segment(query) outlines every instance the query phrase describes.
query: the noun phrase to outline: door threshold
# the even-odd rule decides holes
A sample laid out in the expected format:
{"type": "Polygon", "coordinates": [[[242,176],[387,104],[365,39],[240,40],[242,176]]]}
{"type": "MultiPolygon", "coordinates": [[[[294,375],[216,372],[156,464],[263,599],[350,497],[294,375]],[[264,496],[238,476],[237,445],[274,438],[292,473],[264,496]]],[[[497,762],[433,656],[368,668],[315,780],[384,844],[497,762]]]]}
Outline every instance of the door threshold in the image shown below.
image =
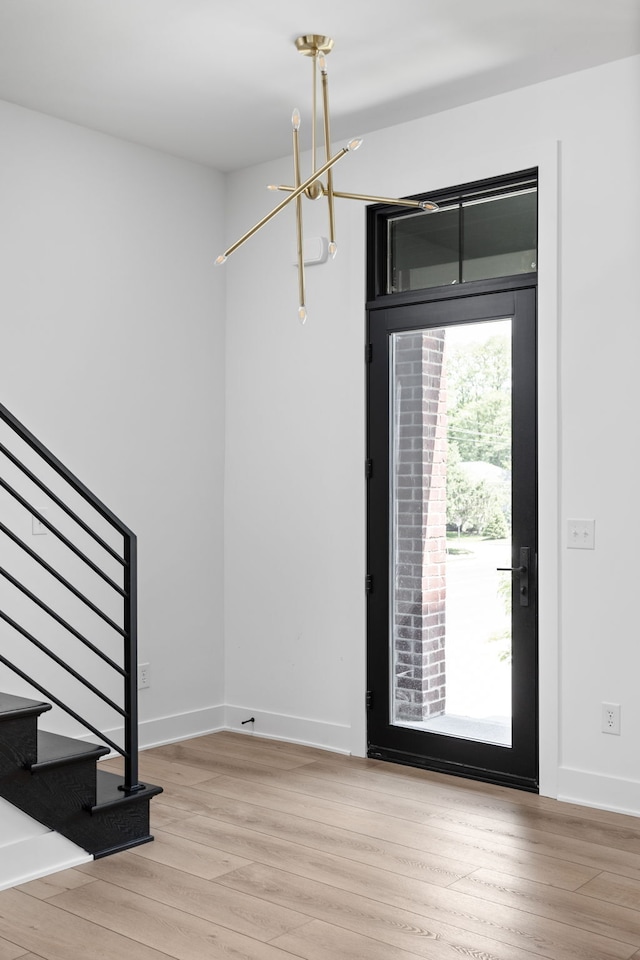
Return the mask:
{"type": "Polygon", "coordinates": [[[481,718],[451,714],[446,714],[421,721],[396,721],[394,725],[412,729],[470,740],[489,743],[510,748],[512,744],[512,722],[510,717],[500,716],[481,718]]]}

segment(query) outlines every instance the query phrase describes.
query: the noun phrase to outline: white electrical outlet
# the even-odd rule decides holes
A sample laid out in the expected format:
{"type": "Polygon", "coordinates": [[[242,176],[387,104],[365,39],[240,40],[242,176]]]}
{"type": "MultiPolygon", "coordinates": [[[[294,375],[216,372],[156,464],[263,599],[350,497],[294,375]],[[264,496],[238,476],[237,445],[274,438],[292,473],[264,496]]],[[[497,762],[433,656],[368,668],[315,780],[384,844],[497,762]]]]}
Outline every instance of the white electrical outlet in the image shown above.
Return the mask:
{"type": "Polygon", "coordinates": [[[150,687],[150,663],[138,663],[138,689],[145,689],[150,687]]]}
{"type": "Polygon", "coordinates": [[[602,703],[602,732],[606,734],[620,735],[621,731],[621,706],[618,704],[606,703],[602,703]]]}

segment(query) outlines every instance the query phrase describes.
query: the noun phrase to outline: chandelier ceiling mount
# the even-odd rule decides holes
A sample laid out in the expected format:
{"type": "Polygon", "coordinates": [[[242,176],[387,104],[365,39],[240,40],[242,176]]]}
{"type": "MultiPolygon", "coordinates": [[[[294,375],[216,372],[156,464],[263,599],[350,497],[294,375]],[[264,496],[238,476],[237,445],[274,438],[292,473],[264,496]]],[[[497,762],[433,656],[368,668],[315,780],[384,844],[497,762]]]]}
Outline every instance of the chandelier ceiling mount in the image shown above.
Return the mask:
{"type": "Polygon", "coordinates": [[[314,57],[320,54],[328,55],[334,47],[334,39],[322,35],[310,34],[298,37],[295,41],[296,49],[302,54],[309,57],[314,57]]]}

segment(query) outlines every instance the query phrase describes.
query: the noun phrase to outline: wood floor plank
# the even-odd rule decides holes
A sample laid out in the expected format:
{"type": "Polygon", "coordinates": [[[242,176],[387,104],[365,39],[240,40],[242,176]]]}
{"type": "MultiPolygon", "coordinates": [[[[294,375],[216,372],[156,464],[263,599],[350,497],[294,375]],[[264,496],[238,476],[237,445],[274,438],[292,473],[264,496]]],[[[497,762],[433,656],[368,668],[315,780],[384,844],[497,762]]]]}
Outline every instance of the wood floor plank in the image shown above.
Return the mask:
{"type": "Polygon", "coordinates": [[[281,947],[309,960],[366,960],[418,960],[419,955],[402,950],[395,945],[390,945],[321,921],[315,920],[293,933],[284,935],[272,941],[272,945],[281,947]]]}
{"type": "Polygon", "coordinates": [[[640,881],[621,876],[603,872],[594,879],[581,887],[579,891],[582,895],[602,900],[609,903],[632,908],[640,911],[640,881]]]}
{"type": "Polygon", "coordinates": [[[130,852],[134,855],[160,863],[172,868],[209,880],[229,871],[250,863],[249,860],[237,857],[191,841],[177,835],[157,830],[154,833],[155,839],[153,843],[149,843],[133,848],[130,852]]]}
{"type": "Polygon", "coordinates": [[[620,816],[614,823],[570,815],[559,803],[553,813],[512,800],[507,801],[489,796],[477,790],[470,801],[468,793],[458,793],[456,802],[452,801],[453,790],[436,786],[427,779],[399,778],[388,771],[353,768],[325,759],[307,765],[304,770],[305,777],[317,777],[342,784],[361,786],[393,796],[413,799],[449,809],[466,811],[479,817],[486,816],[492,820],[497,819],[514,825],[562,835],[640,853],[640,819],[620,816]]]}
{"type": "Polygon", "coordinates": [[[218,775],[242,776],[246,775],[250,780],[252,771],[268,781],[277,781],[282,774],[288,772],[280,770],[272,765],[262,763],[256,760],[237,758],[231,754],[227,755],[217,754],[200,746],[195,745],[193,740],[182,743],[176,743],[156,748],[154,752],[163,759],[196,766],[203,770],[210,770],[211,776],[218,775]]]}
{"type": "Polygon", "coordinates": [[[92,882],[92,878],[75,869],[68,869],[48,876],[44,878],[31,881],[14,888],[42,900],[46,900],[64,891],[92,882]]]}
{"type": "Polygon", "coordinates": [[[455,811],[444,815],[434,815],[430,820],[430,825],[448,832],[455,836],[464,836],[493,838],[494,843],[511,849],[530,850],[549,856],[556,856],[589,867],[640,880],[640,855],[603,844],[594,843],[531,828],[517,827],[502,821],[462,814],[455,811]]]}
{"type": "MultiPolygon", "coordinates": [[[[511,788],[458,777],[408,766],[393,764],[384,761],[367,759],[366,764],[376,772],[383,772],[388,776],[399,776],[402,780],[415,779],[429,782],[433,788],[442,789],[443,797],[447,794],[446,804],[455,808],[460,804],[474,803],[480,806],[499,800],[509,804],[528,807],[554,814],[576,817],[614,825],[622,828],[626,826],[637,827],[639,821],[636,816],[554,799],[523,791],[515,791],[511,788]]],[[[330,753],[329,757],[318,757],[333,761],[335,755],[330,753]]],[[[361,758],[350,758],[356,760],[361,758]]]]}
{"type": "MultiPolygon", "coordinates": [[[[84,865],[79,869],[98,881],[138,894],[157,904],[161,904],[252,938],[266,942],[307,922],[308,918],[304,915],[287,909],[270,907],[252,897],[224,888],[214,887],[210,881],[168,867],[160,863],[142,860],[131,852],[117,857],[110,857],[84,865]]],[[[58,904],[67,903],[59,898],[54,901],[58,904]]]]}
{"type": "MultiPolygon", "coordinates": [[[[149,947],[114,931],[110,922],[97,924],[79,917],[75,917],[53,905],[51,901],[42,901],[13,889],[0,892],[0,934],[9,940],[22,944],[27,952],[34,953],[45,960],[113,960],[124,956],[129,960],[167,960],[166,953],[149,947]]],[[[60,896],[78,895],[79,891],[91,889],[95,884],[88,884],[60,896]]]]}
{"type": "MultiPolygon", "coordinates": [[[[145,751],[140,754],[139,761],[139,775],[141,780],[163,786],[165,782],[193,785],[211,778],[211,773],[193,765],[182,764],[168,761],[156,756],[150,751],[145,751]]],[[[100,769],[104,768],[116,772],[123,772],[123,762],[121,758],[101,762],[100,769]]]]}
{"type": "MultiPolygon", "coordinates": [[[[441,829],[437,830],[438,820],[428,816],[425,821],[407,821],[380,813],[372,813],[368,810],[364,813],[378,823],[378,834],[394,837],[415,847],[444,857],[463,856],[471,863],[488,866],[478,861],[478,849],[503,861],[502,870],[507,864],[507,872],[523,873],[525,878],[550,882],[555,870],[561,878],[564,869],[565,883],[571,888],[596,875],[603,868],[598,852],[584,861],[576,863],[573,849],[561,862],[558,857],[557,840],[548,838],[546,847],[518,837],[509,843],[504,831],[497,837],[491,832],[471,829],[460,832],[451,829],[448,822],[440,823],[441,829]],[[541,868],[542,876],[536,876],[536,867],[541,868]]],[[[188,792],[180,788],[168,792],[167,800],[181,806],[187,812],[211,815],[216,808],[202,796],[204,792],[213,792],[218,779],[214,784],[202,783],[197,790],[188,792]]],[[[357,796],[368,808],[376,806],[375,795],[359,790],[357,796]]],[[[346,788],[349,792],[349,816],[364,816],[361,808],[354,809],[353,804],[356,798],[351,792],[353,788],[346,788]]],[[[626,854],[615,855],[610,869],[628,859],[626,854]]],[[[334,804],[337,825],[342,822],[337,813],[341,805],[334,804]]],[[[304,804],[308,795],[301,794],[299,798],[304,804]]],[[[310,808],[318,801],[309,801],[310,808]]],[[[394,811],[397,800],[392,800],[394,811]]]]}
{"type": "Polygon", "coordinates": [[[151,804],[150,819],[150,828],[153,835],[156,829],[162,830],[167,823],[173,822],[177,819],[180,820],[184,813],[178,808],[164,804],[161,800],[155,801],[151,804]]]}
{"type": "MultiPolygon", "coordinates": [[[[579,956],[584,960],[617,960],[629,957],[636,947],[631,944],[623,944],[595,934],[586,934],[562,923],[532,915],[518,909],[487,901],[421,880],[416,880],[319,852],[249,830],[205,817],[193,817],[170,827],[171,831],[217,847],[266,865],[278,867],[303,878],[317,880],[348,892],[370,897],[389,906],[407,909],[433,920],[460,926],[479,935],[485,935],[525,949],[544,930],[544,935],[555,943],[559,958],[579,956]]],[[[233,874],[228,874],[214,882],[225,884],[233,874]]]]}
{"type": "MultiPolygon", "coordinates": [[[[428,823],[448,829],[450,821],[478,826],[479,834],[493,830],[499,825],[502,836],[508,836],[510,828],[516,836],[527,837],[533,829],[527,825],[528,808],[524,807],[518,819],[498,817],[493,819],[464,811],[452,810],[443,804],[442,799],[436,804],[430,801],[428,792],[420,791],[418,799],[413,797],[415,787],[411,786],[412,796],[404,796],[401,790],[390,792],[386,789],[382,792],[375,788],[375,781],[371,788],[363,784],[360,773],[341,774],[339,779],[311,776],[314,764],[304,767],[301,771],[277,772],[255,765],[233,762],[220,767],[210,766],[213,772],[246,781],[299,793],[304,796],[321,797],[417,823],[428,823]]],[[[550,850],[555,850],[556,834],[546,834],[550,850]]],[[[577,860],[584,865],[597,869],[600,865],[577,860]]],[[[636,859],[633,869],[640,864],[640,859],[636,859]]],[[[199,786],[207,790],[207,781],[199,786]]],[[[566,856],[567,861],[573,860],[573,856],[566,856]]],[[[540,830],[540,835],[547,832],[540,830]]]]}
{"type": "Polygon", "coordinates": [[[451,889],[461,891],[494,903],[527,911],[539,917],[544,917],[575,926],[579,929],[640,947],[640,910],[593,900],[572,892],[553,890],[546,886],[522,880],[491,871],[480,870],[452,885],[451,889]]]}
{"type": "MultiPolygon", "coordinates": [[[[492,837],[495,845],[509,845],[551,856],[561,856],[565,859],[598,870],[604,869],[640,880],[640,855],[625,849],[623,843],[608,846],[607,837],[599,836],[592,840],[577,839],[559,832],[537,829],[528,822],[528,814],[516,822],[509,818],[492,818],[457,809],[438,808],[428,803],[416,802],[413,806],[401,796],[397,797],[331,780],[320,780],[316,795],[337,797],[339,801],[370,809],[381,807],[388,814],[447,831],[456,836],[464,835],[492,837]]],[[[313,779],[305,772],[305,776],[298,774],[288,774],[280,780],[280,787],[305,794],[314,790],[313,779]]],[[[263,782],[262,773],[247,771],[240,774],[240,780],[263,782]]],[[[210,789],[206,781],[201,785],[203,790],[210,789]]],[[[267,785],[274,785],[273,778],[268,778],[267,785]]]]}
{"type": "Polygon", "coordinates": [[[317,747],[269,738],[260,736],[259,734],[241,733],[234,731],[220,731],[214,735],[216,739],[225,740],[236,745],[241,740],[249,743],[254,742],[262,744],[268,744],[269,749],[288,756],[297,757],[307,760],[315,761],[324,758],[351,761],[352,757],[347,754],[341,754],[317,747]]]}
{"type": "MultiPolygon", "coordinates": [[[[504,851],[489,840],[453,837],[445,832],[432,830],[428,824],[417,825],[329,800],[307,797],[257,783],[248,792],[246,782],[227,777],[218,777],[199,785],[200,790],[231,799],[248,800],[254,804],[289,815],[293,814],[331,826],[341,827],[375,839],[387,839],[415,850],[424,850],[433,855],[462,861],[480,867],[490,868],[564,889],[575,890],[598,875],[599,870],[555,858],[509,850],[504,851]]],[[[202,807],[197,812],[204,813],[214,807],[202,807]]]]}
{"type": "Polygon", "coordinates": [[[204,741],[187,741],[178,745],[184,748],[185,756],[195,757],[202,755],[213,760],[226,758],[243,759],[252,763],[256,762],[275,769],[284,770],[302,768],[315,761],[315,758],[289,754],[281,750],[270,748],[270,740],[244,737],[239,737],[233,742],[220,737],[213,736],[204,741]]]}
{"type": "MultiPolygon", "coordinates": [[[[238,761],[223,762],[219,767],[212,763],[210,768],[212,772],[246,782],[248,792],[255,783],[297,793],[303,797],[322,798],[417,823],[427,823],[432,817],[445,815],[449,810],[441,805],[430,804],[427,800],[417,801],[410,798],[382,793],[360,786],[311,777],[302,772],[292,771],[279,771],[256,764],[238,761]]],[[[168,797],[185,796],[177,792],[168,793],[168,797]]],[[[207,780],[198,786],[206,789],[207,780]]]]}
{"type": "Polygon", "coordinates": [[[26,953],[25,948],[0,938],[0,960],[22,960],[26,960],[26,953]]]}
{"type": "MultiPolygon", "coordinates": [[[[338,929],[344,929],[429,960],[456,960],[478,958],[494,960],[531,960],[542,957],[546,960],[579,960],[579,955],[563,952],[542,930],[522,938],[527,944],[523,947],[492,938],[490,930],[480,932],[422,916],[405,908],[390,907],[371,898],[338,890],[333,885],[294,876],[285,871],[257,864],[226,875],[223,883],[283,906],[295,903],[311,916],[338,929]]],[[[302,935],[306,928],[302,927],[296,932],[302,935]]]]}
{"type": "Polygon", "coordinates": [[[164,904],[160,904],[139,894],[100,880],[95,883],[59,895],[54,902],[70,916],[80,917],[95,924],[110,927],[123,937],[154,951],[162,951],[177,960],[222,960],[230,956],[235,960],[291,960],[291,956],[280,949],[164,904]]]}
{"type": "MultiPolygon", "coordinates": [[[[352,758],[320,751],[319,759],[301,768],[308,775],[353,785],[364,783],[367,789],[401,795],[404,800],[414,797],[418,802],[427,802],[453,809],[464,809],[493,817],[529,818],[532,824],[537,821],[538,827],[562,833],[572,829],[574,836],[586,838],[585,830],[591,832],[590,838],[596,842],[600,839],[593,835],[594,825],[600,822],[615,828],[607,835],[601,835],[602,842],[607,843],[610,837],[616,838],[621,849],[628,849],[628,838],[636,842],[639,835],[637,818],[560,802],[495,786],[410,768],[361,758],[352,758]]],[[[233,733],[220,733],[212,736],[158,748],[163,751],[192,750],[191,762],[198,763],[204,749],[211,771],[223,774],[229,770],[229,759],[219,755],[218,765],[212,759],[219,738],[231,744],[240,740],[254,742],[260,739],[233,733]]],[[[265,782],[266,777],[273,783],[273,775],[250,764],[237,763],[232,774],[265,782]]],[[[297,781],[296,788],[303,792],[317,789],[305,781],[297,781]]],[[[294,750],[305,750],[305,757],[314,757],[313,749],[294,746],[294,750]]],[[[291,789],[293,783],[282,784],[291,789]]],[[[351,801],[361,802],[356,796],[351,801]]],[[[272,745],[278,741],[266,741],[272,745]]],[[[284,750],[291,745],[283,744],[284,750]]]]}
{"type": "Polygon", "coordinates": [[[359,865],[373,866],[405,877],[428,881],[438,885],[447,886],[476,869],[474,865],[458,859],[441,857],[432,853],[418,853],[412,845],[402,845],[385,840],[369,838],[355,832],[343,829],[336,823],[330,828],[316,821],[310,821],[298,816],[274,811],[252,804],[220,798],[208,811],[208,815],[216,819],[319,851],[355,861],[359,865]]]}

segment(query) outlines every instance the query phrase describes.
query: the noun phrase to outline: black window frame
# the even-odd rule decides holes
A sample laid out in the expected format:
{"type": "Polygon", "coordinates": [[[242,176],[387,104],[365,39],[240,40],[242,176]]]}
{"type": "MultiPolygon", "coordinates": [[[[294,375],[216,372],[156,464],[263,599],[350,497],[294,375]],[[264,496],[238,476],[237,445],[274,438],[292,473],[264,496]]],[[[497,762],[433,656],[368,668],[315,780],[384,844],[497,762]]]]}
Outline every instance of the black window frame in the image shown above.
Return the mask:
{"type": "MultiPolygon", "coordinates": [[[[387,282],[389,259],[389,249],[387,223],[392,218],[415,216],[415,209],[407,207],[404,212],[397,205],[379,204],[367,207],[367,307],[379,306],[383,303],[413,302],[420,294],[420,290],[392,293],[387,292],[387,282]]],[[[461,209],[463,204],[471,200],[482,200],[509,194],[519,189],[538,188],[538,168],[530,168],[487,179],[467,183],[444,189],[413,195],[407,199],[432,201],[443,207],[457,204],[461,209]]],[[[453,284],[449,287],[424,287],[425,294],[435,290],[444,291],[451,290],[451,295],[460,296],[460,288],[466,284],[453,284]]],[[[481,289],[481,285],[486,284],[488,289],[494,289],[499,277],[471,282],[476,290],[481,289]]],[[[464,254],[462,240],[459,253],[461,262],[464,254]]],[[[538,233],[538,217],[536,213],[536,233],[538,233]]],[[[462,218],[459,218],[459,229],[462,230],[462,218]]],[[[435,216],[439,214],[425,214],[425,216],[435,216]]]]}

